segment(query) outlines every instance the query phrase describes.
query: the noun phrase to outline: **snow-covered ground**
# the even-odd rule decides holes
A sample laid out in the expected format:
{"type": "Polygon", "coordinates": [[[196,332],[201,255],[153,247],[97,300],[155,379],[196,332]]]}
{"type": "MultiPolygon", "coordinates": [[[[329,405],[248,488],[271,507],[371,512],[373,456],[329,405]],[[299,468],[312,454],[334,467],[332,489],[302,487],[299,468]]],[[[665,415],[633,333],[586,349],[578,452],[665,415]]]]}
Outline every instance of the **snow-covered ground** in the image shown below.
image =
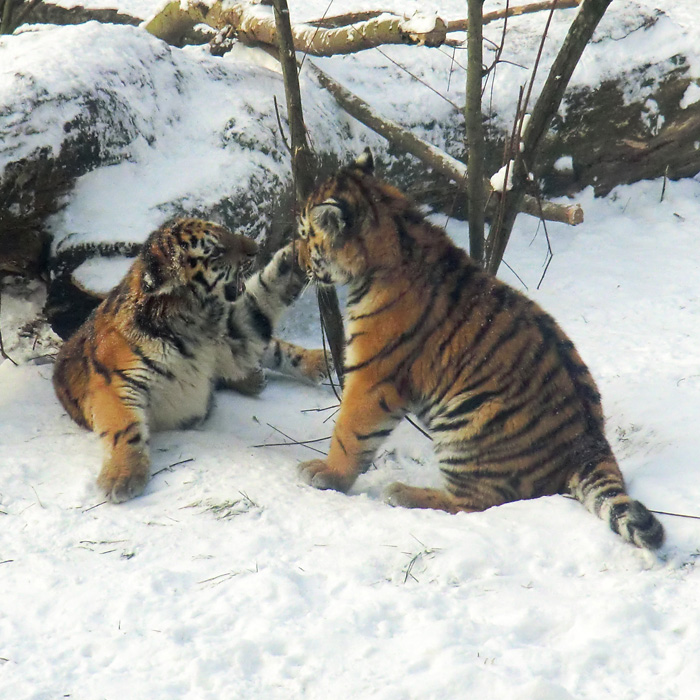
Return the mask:
{"type": "MultiPolygon", "coordinates": [[[[101,455],[95,436],[73,425],[52,394],[50,365],[15,367],[6,360],[0,367],[0,658],[2,696],[15,700],[69,697],[85,699],[356,698],[515,698],[524,700],[696,698],[699,685],[700,521],[662,515],[668,542],[657,561],[624,543],[575,501],[558,497],[515,503],[470,516],[396,509],[382,503],[381,489],[396,478],[431,484],[438,478],[429,443],[407,423],[391,438],[373,470],[360,478],[348,497],[299,485],[294,464],[314,454],[307,448],[274,443],[330,436],[333,406],[333,392],[276,378],[257,400],[221,392],[212,418],[198,431],[161,433],[153,443],[153,478],[143,497],[119,506],[104,504],[94,485],[101,455]]],[[[578,227],[548,226],[555,256],[540,290],[534,290],[545,258],[545,238],[533,219],[522,216],[506,258],[525,281],[531,294],[556,316],[575,341],[601,386],[611,437],[632,493],[654,509],[700,516],[700,431],[696,428],[700,409],[700,255],[696,223],[700,215],[700,181],[671,182],[661,203],[661,181],[620,188],[606,201],[582,195],[587,221],[578,227]]],[[[287,320],[288,335],[315,344],[313,298],[309,294],[287,320]]],[[[463,242],[465,229],[454,225],[453,236],[463,242]]]]}
{"type": "MultiPolygon", "coordinates": [[[[10,700],[206,700],[237,699],[536,700],[693,700],[700,686],[700,570],[700,520],[660,514],[668,539],[658,558],[628,546],[573,500],[557,497],[515,503],[470,515],[394,509],[382,502],[383,487],[395,480],[436,485],[438,477],[429,442],[407,423],[400,426],[370,470],[347,496],[299,485],[294,465],[328,446],[324,439],[305,447],[278,443],[329,437],[336,398],[329,387],[312,387],[276,377],[256,400],[222,391],[212,416],[200,430],[162,433],[153,440],[153,477],[143,497],[119,506],[104,503],[94,484],[101,458],[97,437],[73,425],[52,394],[50,364],[1,362],[0,372],[0,697],[10,700]]],[[[581,192],[586,221],[580,226],[547,225],[554,257],[538,290],[546,255],[546,234],[533,218],[519,217],[501,276],[539,301],[570,334],[600,385],[612,441],[631,493],[653,510],[700,516],[700,244],[700,179],[666,184],[656,181],[618,188],[603,201],[581,192]]],[[[652,0],[622,0],[611,5],[608,31],[618,28],[636,52],[662,64],[676,51],[687,52],[700,77],[700,13],[694,0],[680,0],[667,7],[670,40],[661,42],[633,29],[636,7],[654,7],[652,0]]],[[[382,71],[393,80],[400,72],[375,54],[324,64],[356,89],[370,99],[385,96],[388,116],[419,121],[435,102],[416,86],[381,95],[382,71]]],[[[45,354],[50,345],[18,347],[18,329],[34,312],[39,291],[22,298],[3,295],[0,322],[6,347],[16,359],[45,354]]],[[[102,196],[115,188],[105,173],[87,178],[62,217],[104,216],[102,196]]],[[[307,293],[284,322],[283,336],[312,345],[320,343],[312,293],[307,293]]],[[[136,228],[151,229],[149,208],[136,215],[127,203],[141,202],[138,179],[122,178],[124,210],[136,228]]],[[[577,81],[596,83],[607,71],[602,45],[594,45],[577,81]]],[[[451,18],[463,15],[463,0],[416,4],[451,18]]],[[[328,0],[296,1],[291,9],[309,18],[323,14],[328,0]]],[[[156,150],[137,162],[139,172],[158,182],[156,150]]],[[[147,15],[159,3],[124,0],[115,6],[147,15]]],[[[377,5],[376,1],[334,3],[332,14],[377,5]]],[[[543,23],[543,15],[513,21],[515,38],[528,27],[543,23]]],[[[467,243],[465,226],[449,221],[448,230],[461,245],[467,243]]],[[[101,36],[128,36],[136,48],[135,29],[111,28],[101,36]]],[[[409,62],[411,50],[395,46],[390,55],[409,62]]],[[[430,75],[434,65],[420,59],[411,68],[430,75]]],[[[397,8],[408,4],[389,0],[383,6],[397,8]]],[[[451,59],[445,56],[444,89],[451,59]]]]}

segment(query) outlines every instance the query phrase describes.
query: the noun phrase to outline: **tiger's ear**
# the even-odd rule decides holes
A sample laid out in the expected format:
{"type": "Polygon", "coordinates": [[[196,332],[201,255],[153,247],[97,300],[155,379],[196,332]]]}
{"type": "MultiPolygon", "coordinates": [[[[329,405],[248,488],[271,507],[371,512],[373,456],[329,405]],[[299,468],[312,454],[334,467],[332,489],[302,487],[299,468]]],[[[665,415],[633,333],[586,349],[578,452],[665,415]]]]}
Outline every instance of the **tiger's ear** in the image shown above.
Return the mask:
{"type": "Polygon", "coordinates": [[[366,174],[371,175],[374,173],[374,159],[371,151],[369,147],[366,147],[363,151],[357,158],[354,163],[354,166],[366,174]]]}
{"type": "Polygon", "coordinates": [[[160,294],[170,292],[174,286],[173,272],[171,269],[171,263],[160,254],[160,251],[149,250],[142,258],[143,262],[141,281],[141,289],[144,294],[160,294]]]}
{"type": "Polygon", "coordinates": [[[326,200],[326,201],[314,207],[310,213],[311,222],[313,227],[327,235],[331,243],[337,242],[342,236],[348,225],[348,222],[341,206],[334,200],[326,200]]]}

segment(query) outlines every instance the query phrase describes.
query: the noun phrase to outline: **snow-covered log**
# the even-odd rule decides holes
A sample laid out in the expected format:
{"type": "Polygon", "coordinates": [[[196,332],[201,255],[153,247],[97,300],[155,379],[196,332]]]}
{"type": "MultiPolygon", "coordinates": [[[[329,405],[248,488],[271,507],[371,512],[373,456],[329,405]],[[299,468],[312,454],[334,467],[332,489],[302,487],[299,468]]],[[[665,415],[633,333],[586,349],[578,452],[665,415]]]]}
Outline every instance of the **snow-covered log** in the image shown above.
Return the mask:
{"type": "MultiPolygon", "coordinates": [[[[14,66],[0,81],[0,244],[17,242],[28,229],[51,235],[52,290],[58,290],[70,271],[81,285],[93,291],[106,291],[118,280],[128,264],[123,256],[166,219],[185,214],[211,218],[263,242],[273,239],[276,245],[295,220],[288,153],[276,117],[274,99],[284,105],[284,88],[277,64],[263,52],[246,48],[222,58],[211,57],[204,48],[176,49],[135,27],[89,23],[29,32],[0,39],[0,64],[14,66]],[[113,271],[87,260],[97,251],[114,260],[113,271]]],[[[362,150],[368,139],[357,140],[347,118],[330,96],[306,81],[301,81],[306,117],[317,151],[324,154],[330,168],[362,150]]],[[[61,290],[49,305],[63,313],[61,290]]]]}

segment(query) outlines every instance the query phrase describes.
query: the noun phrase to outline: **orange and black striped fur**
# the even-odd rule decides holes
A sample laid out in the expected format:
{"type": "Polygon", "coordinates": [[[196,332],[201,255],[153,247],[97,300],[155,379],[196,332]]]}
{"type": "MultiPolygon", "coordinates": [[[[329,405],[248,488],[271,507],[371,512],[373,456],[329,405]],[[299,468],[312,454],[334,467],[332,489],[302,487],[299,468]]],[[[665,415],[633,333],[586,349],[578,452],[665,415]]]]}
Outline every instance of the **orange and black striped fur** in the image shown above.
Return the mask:
{"type": "Polygon", "coordinates": [[[263,366],[319,382],[327,374],[323,350],[307,350],[272,338],[274,323],[299,294],[307,280],[291,245],[278,251],[267,266],[244,282],[258,248],[254,240],[232,233],[217,224],[196,219],[182,219],[151,234],[125,277],[59,351],[54,372],[54,387],[62,405],[77,423],[98,433],[104,446],[104,463],[97,483],[111,501],[122,502],[143,492],[149,476],[149,434],[155,430],[192,426],[205,418],[211,407],[214,387],[225,386],[250,394],[259,392],[264,386],[263,366]]]}
{"type": "Polygon", "coordinates": [[[445,490],[416,488],[397,483],[388,488],[388,500],[392,505],[457,511],[479,511],[498,504],[552,494],[571,494],[625,539],[641,547],[656,549],[663,543],[663,527],[644,505],[629,498],[617,463],[605,436],[600,395],[590,374],[573,345],[553,319],[534,302],[482,270],[436,226],[428,222],[413,203],[398,190],[375,179],[371,154],[367,151],[351,166],[343,169],[319,187],[308,200],[300,222],[301,260],[320,284],[348,284],[345,387],[328,457],[299,465],[303,480],[318,488],[347,491],[371,461],[382,441],[408,412],[413,412],[430,432],[445,481],[445,490]]]}

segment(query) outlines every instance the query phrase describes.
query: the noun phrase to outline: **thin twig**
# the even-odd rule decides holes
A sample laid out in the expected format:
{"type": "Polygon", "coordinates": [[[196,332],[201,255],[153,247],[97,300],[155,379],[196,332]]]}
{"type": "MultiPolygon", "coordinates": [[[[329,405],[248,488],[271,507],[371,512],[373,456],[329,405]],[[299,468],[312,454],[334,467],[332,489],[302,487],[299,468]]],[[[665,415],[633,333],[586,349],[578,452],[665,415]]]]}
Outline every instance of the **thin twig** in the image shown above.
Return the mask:
{"type": "Polygon", "coordinates": [[[406,420],[417,430],[430,440],[433,441],[432,436],[420,426],[409,416],[405,416],[406,420]]]}
{"type": "MultiPolygon", "coordinates": [[[[453,48],[450,67],[448,75],[448,79],[446,89],[447,92],[449,92],[452,74],[454,69],[455,64],[459,65],[463,70],[465,66],[461,66],[455,59],[456,52],[456,48],[453,48]]],[[[446,53],[441,49],[440,49],[441,53],[446,53]]]]}
{"type": "Polygon", "coordinates": [[[223,580],[228,580],[237,576],[241,573],[232,571],[226,573],[215,576],[198,582],[199,586],[200,585],[216,581],[223,582],[223,580]]]}
{"type": "Polygon", "coordinates": [[[314,443],[330,440],[332,436],[328,436],[326,437],[299,441],[280,443],[265,443],[251,446],[254,448],[285,446],[301,445],[304,446],[309,444],[314,443]]]}
{"type": "Polygon", "coordinates": [[[291,155],[292,151],[290,146],[286,139],[283,128],[280,115],[276,96],[273,96],[273,101],[278,125],[281,137],[285,147],[289,154],[291,155]]]}
{"type": "Polygon", "coordinates": [[[413,79],[426,87],[452,106],[459,111],[461,111],[461,107],[426,82],[389,56],[383,51],[377,47],[376,51],[407,74],[413,79]]]}
{"type": "Polygon", "coordinates": [[[45,509],[45,507],[41,501],[35,488],[33,487],[35,486],[31,486],[36,498],[39,505],[42,509],[45,509]]]}
{"type": "Polygon", "coordinates": [[[664,173],[662,189],[660,200],[660,203],[664,201],[667,184],[667,180],[669,168],[668,164],[667,166],[664,173]]]}
{"type": "Polygon", "coordinates": [[[524,281],[518,274],[513,267],[512,267],[504,260],[506,259],[502,260],[503,264],[511,271],[520,282],[523,286],[526,291],[528,290],[528,286],[527,285],[524,281]]]}
{"type": "Polygon", "coordinates": [[[540,221],[544,231],[547,245],[547,258],[543,272],[536,288],[539,290],[548,270],[550,264],[553,258],[553,251],[546,223],[544,217],[542,202],[539,191],[536,191],[535,196],[541,212],[540,221]]]}
{"type": "MultiPolygon", "coordinates": [[[[333,4],[334,0],[330,0],[330,1],[320,20],[318,20],[319,23],[311,39],[308,43],[308,47],[312,45],[318,33],[322,26],[322,24],[326,17],[330,9],[333,4]]],[[[308,48],[305,52],[299,65],[299,73],[301,70],[308,54],[308,48]]]]}
{"type": "Polygon", "coordinates": [[[328,421],[332,419],[336,416],[340,409],[340,407],[338,407],[338,408],[325,419],[324,418],[323,424],[327,423],[328,421]]]}
{"type": "Polygon", "coordinates": [[[96,504],[90,507],[83,510],[82,512],[85,513],[103,505],[109,502],[106,500],[104,501],[96,504]]]}
{"type": "Polygon", "coordinates": [[[153,477],[165,471],[168,471],[177,466],[194,461],[194,458],[186,458],[188,459],[181,460],[164,467],[159,470],[155,472],[151,475],[153,477]]]}
{"type": "Polygon", "coordinates": [[[322,408],[318,408],[302,409],[301,410],[302,413],[311,412],[324,412],[329,410],[336,409],[338,408],[338,404],[335,404],[330,406],[322,408]]]}
{"type": "Polygon", "coordinates": [[[650,510],[650,512],[655,514],[666,515],[675,517],[679,517],[683,518],[700,520],[700,516],[677,513],[665,511],[655,510],[650,510]]]}
{"type": "Polygon", "coordinates": [[[485,92],[488,81],[488,77],[492,77],[492,91],[495,84],[495,80],[497,67],[501,60],[501,56],[505,46],[505,39],[508,22],[509,0],[506,0],[506,4],[505,11],[506,13],[502,30],[500,44],[496,45],[496,51],[492,65],[487,70],[487,79],[484,83],[484,90],[485,92]]]}
{"type": "Polygon", "coordinates": [[[292,442],[291,444],[297,444],[306,447],[311,450],[323,455],[326,456],[326,453],[311,446],[307,445],[300,441],[297,441],[293,438],[279,429],[269,423],[266,424],[274,430],[279,433],[292,442]]]}

